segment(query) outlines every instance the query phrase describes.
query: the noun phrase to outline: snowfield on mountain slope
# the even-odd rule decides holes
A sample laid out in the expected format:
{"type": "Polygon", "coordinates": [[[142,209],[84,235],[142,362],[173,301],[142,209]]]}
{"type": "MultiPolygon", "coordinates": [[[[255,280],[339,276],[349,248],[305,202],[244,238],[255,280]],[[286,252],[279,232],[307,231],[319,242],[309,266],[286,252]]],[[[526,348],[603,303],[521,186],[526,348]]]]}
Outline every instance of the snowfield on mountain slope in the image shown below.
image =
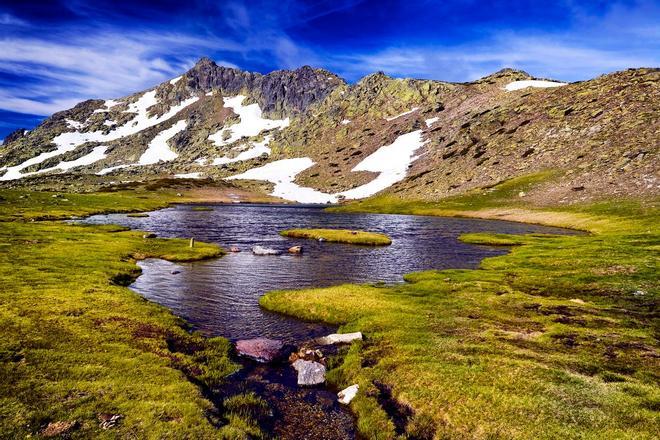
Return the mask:
{"type": "Polygon", "coordinates": [[[167,162],[175,159],[179,156],[176,152],[172,151],[167,142],[176,135],[186,129],[187,123],[185,120],[180,120],[171,127],[160,132],[149,144],[147,150],[143,153],[138,162],[139,165],[148,165],[157,163],[161,161],[167,162]]]}
{"type": "Polygon", "coordinates": [[[245,137],[250,137],[255,136],[265,130],[286,128],[289,124],[289,118],[281,120],[271,119],[266,119],[262,117],[262,111],[258,104],[250,104],[245,107],[242,103],[246,97],[242,95],[223,98],[224,106],[232,109],[239,117],[239,122],[235,124],[223,128],[216,133],[210,135],[208,139],[214,142],[217,146],[221,147],[232,143],[245,137]]]}
{"type": "Polygon", "coordinates": [[[250,169],[244,173],[226,178],[226,180],[235,180],[239,179],[268,181],[275,185],[271,195],[294,201],[301,203],[327,203],[336,201],[336,197],[314,189],[300,186],[294,182],[296,175],[309,168],[314,165],[312,159],[305,157],[303,158],[285,159],[272,162],[260,167],[250,169]]]}
{"type": "Polygon", "coordinates": [[[234,158],[224,156],[213,160],[212,165],[220,165],[244,161],[260,157],[263,154],[270,155],[271,150],[268,145],[273,136],[266,136],[262,142],[253,142],[249,144],[250,146],[247,150],[243,151],[234,158]]]}
{"type": "MultiPolygon", "coordinates": [[[[22,173],[21,171],[27,167],[41,163],[46,160],[74,150],[79,146],[88,142],[108,142],[132,135],[170,119],[182,110],[197,101],[200,97],[191,97],[172,107],[164,114],[158,117],[148,117],[148,108],[157,103],[156,91],[152,90],[143,94],[136,102],[130,104],[126,113],[136,113],[133,119],[106,134],[102,131],[90,132],[85,133],[78,130],[63,133],[53,138],[52,142],[56,144],[56,150],[45,152],[18,165],[8,168],[5,174],[0,177],[2,181],[19,179],[33,173],[22,173]]],[[[69,127],[73,124],[68,123],[69,127]]]]}
{"type": "Polygon", "coordinates": [[[522,80],[520,81],[515,81],[510,83],[505,86],[505,90],[508,92],[513,91],[524,89],[529,87],[540,88],[545,88],[558,87],[563,86],[568,84],[554,81],[536,80],[522,80]]]}
{"type": "Polygon", "coordinates": [[[302,203],[332,203],[337,201],[340,196],[349,199],[357,199],[369,197],[389,187],[395,183],[405,178],[409,166],[415,159],[415,152],[427,142],[422,140],[422,130],[417,130],[398,137],[392,144],[381,147],[354,167],[352,171],[370,171],[380,173],[377,177],[368,183],[344,192],[333,194],[324,193],[315,189],[301,186],[294,182],[296,175],[316,164],[308,157],[274,161],[263,166],[251,169],[241,174],[229,177],[225,180],[235,180],[239,179],[268,181],[275,185],[271,195],[302,203]]]}

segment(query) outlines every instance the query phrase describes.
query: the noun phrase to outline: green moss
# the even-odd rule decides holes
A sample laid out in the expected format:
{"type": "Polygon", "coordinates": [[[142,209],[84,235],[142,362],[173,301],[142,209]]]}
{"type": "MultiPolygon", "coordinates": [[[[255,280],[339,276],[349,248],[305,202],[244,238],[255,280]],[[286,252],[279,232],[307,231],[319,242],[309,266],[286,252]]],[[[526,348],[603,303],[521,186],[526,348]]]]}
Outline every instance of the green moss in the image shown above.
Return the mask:
{"type": "MultiPolygon", "coordinates": [[[[465,242],[494,245],[516,245],[508,255],[485,259],[478,270],[430,271],[406,275],[406,284],[390,286],[345,285],[327,288],[271,292],[260,300],[264,308],[298,317],[342,325],[341,331],[363,331],[367,342],[353,345],[341,365],[330,371],[328,378],[340,388],[358,382],[361,390],[351,406],[358,416],[358,428],[366,438],[396,438],[397,432],[379,404],[379,392],[374,383],[391,385],[395,400],[415,410],[405,429],[408,436],[444,438],[532,438],[653,439],[660,428],[657,404],[660,394],[660,369],[656,361],[657,344],[658,268],[657,253],[660,243],[656,229],[660,219],[655,203],[614,202],[552,210],[522,210],[512,202],[500,207],[486,195],[475,195],[440,203],[397,202],[389,206],[382,197],[343,210],[374,208],[379,212],[469,215],[526,220],[589,230],[592,234],[566,236],[530,235],[510,237],[499,234],[469,234],[462,237],[465,242]]],[[[494,190],[515,193],[517,186],[494,190]]]]}
{"type": "Polygon", "coordinates": [[[281,235],[290,238],[297,238],[323,240],[325,241],[361,245],[369,245],[373,246],[382,245],[387,245],[391,244],[391,240],[387,235],[380,233],[362,231],[338,229],[292,229],[279,232],[281,235]]]}
{"type": "Polygon", "coordinates": [[[139,258],[155,257],[178,261],[189,261],[221,255],[222,250],[214,245],[199,243],[191,249],[187,240],[142,239],[142,233],[115,226],[85,226],[49,221],[25,222],[38,216],[51,217],[108,210],[128,211],[155,207],[167,201],[161,194],[148,199],[126,194],[108,195],[63,196],[68,202],[47,194],[32,193],[20,200],[18,192],[2,191],[0,195],[4,200],[17,201],[16,205],[0,204],[2,219],[14,218],[18,221],[0,221],[0,331],[3,336],[0,340],[0,438],[21,438],[36,435],[51,422],[76,421],[76,425],[67,435],[76,438],[246,438],[244,426],[253,422],[222,417],[203,395],[202,389],[213,389],[226,381],[228,376],[240,367],[229,358],[231,344],[224,338],[208,338],[189,332],[185,323],[160,306],[147,301],[124,286],[140,274],[135,262],[139,258]],[[98,415],[104,413],[124,416],[115,428],[104,430],[99,427],[98,415]],[[230,424],[220,430],[215,425],[230,424]],[[74,201],[76,206],[62,206],[74,201]]]}
{"type": "Polygon", "coordinates": [[[196,206],[192,208],[192,211],[197,211],[201,212],[208,211],[212,211],[214,210],[210,207],[204,206],[196,206]]]}

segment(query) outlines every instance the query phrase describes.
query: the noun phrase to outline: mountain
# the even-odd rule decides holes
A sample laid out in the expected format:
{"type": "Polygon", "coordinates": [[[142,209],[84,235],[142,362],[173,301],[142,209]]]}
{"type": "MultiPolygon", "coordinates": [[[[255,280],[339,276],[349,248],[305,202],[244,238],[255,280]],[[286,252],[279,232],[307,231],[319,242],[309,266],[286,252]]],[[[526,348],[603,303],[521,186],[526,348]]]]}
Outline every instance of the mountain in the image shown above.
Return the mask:
{"type": "Polygon", "coordinates": [[[379,71],[351,85],[331,72],[306,66],[295,70],[282,70],[263,75],[220,66],[204,57],[194,67],[181,76],[145,91],[116,100],[89,100],[50,117],[33,130],[13,132],[0,147],[0,185],[84,191],[108,186],[117,182],[166,178],[203,178],[243,185],[248,184],[289,200],[325,203],[385,193],[404,198],[432,200],[490,187],[518,176],[543,175],[540,184],[523,196],[544,203],[563,203],[621,196],[651,197],[659,193],[658,173],[660,69],[633,69],[571,84],[533,77],[522,70],[505,69],[474,82],[463,83],[391,78],[379,71]]]}

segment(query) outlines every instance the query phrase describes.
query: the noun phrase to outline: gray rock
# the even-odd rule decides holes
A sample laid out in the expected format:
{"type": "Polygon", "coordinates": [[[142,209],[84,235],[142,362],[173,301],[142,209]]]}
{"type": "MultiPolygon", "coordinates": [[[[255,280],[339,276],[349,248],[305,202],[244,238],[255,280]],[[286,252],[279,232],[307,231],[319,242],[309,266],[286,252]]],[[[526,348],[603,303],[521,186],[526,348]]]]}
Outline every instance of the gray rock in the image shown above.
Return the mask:
{"type": "Polygon", "coordinates": [[[255,338],[257,339],[242,340],[236,341],[236,349],[239,355],[244,356],[263,363],[270,362],[280,356],[282,350],[284,346],[282,341],[263,338],[255,338]]]}
{"type": "Polygon", "coordinates": [[[273,249],[260,246],[254,246],[252,249],[253,254],[258,255],[280,255],[282,252],[278,250],[273,249]]]}
{"type": "Polygon", "coordinates": [[[317,362],[299,359],[292,364],[293,368],[298,372],[297,384],[303,386],[309,386],[321,384],[325,382],[326,367],[317,362]]]}
{"type": "Polygon", "coordinates": [[[146,233],[144,234],[143,235],[143,239],[148,239],[155,238],[158,236],[154,233],[146,233]]]}

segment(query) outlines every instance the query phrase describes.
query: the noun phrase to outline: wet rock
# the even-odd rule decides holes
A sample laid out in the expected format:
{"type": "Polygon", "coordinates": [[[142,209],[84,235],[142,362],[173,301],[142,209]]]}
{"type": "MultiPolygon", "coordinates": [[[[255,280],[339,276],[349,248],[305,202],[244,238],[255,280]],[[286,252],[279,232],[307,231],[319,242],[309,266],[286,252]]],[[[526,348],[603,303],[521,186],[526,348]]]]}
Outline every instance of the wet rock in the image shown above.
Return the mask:
{"type": "Polygon", "coordinates": [[[309,386],[318,385],[324,383],[326,370],[325,366],[317,362],[299,359],[292,364],[293,368],[298,372],[297,383],[302,386],[309,386]]]}
{"type": "Polygon", "coordinates": [[[147,233],[143,234],[143,239],[147,239],[156,238],[157,236],[157,234],[153,233],[147,233]]]}
{"type": "Polygon", "coordinates": [[[102,413],[97,416],[100,422],[99,426],[103,429],[110,429],[116,427],[119,423],[123,417],[123,415],[119,414],[102,413]]]}
{"type": "Polygon", "coordinates": [[[363,336],[361,332],[353,332],[355,333],[337,334],[331,334],[327,336],[323,337],[317,339],[317,343],[321,345],[325,345],[340,344],[350,343],[355,340],[362,340],[363,336]]]}
{"type": "Polygon", "coordinates": [[[278,250],[270,248],[268,248],[260,246],[254,246],[252,249],[253,254],[258,255],[280,255],[282,252],[278,250]]]}
{"type": "Polygon", "coordinates": [[[236,349],[239,355],[244,356],[263,363],[271,362],[280,356],[285,345],[281,341],[264,338],[255,338],[257,339],[242,340],[236,341],[236,349]]]}
{"type": "Polygon", "coordinates": [[[41,431],[41,435],[47,438],[59,436],[63,436],[73,429],[78,425],[77,421],[60,421],[49,423],[46,428],[41,431]]]}
{"type": "Polygon", "coordinates": [[[319,237],[318,240],[320,242],[325,242],[326,240],[325,238],[321,237],[319,237]]]}
{"type": "Polygon", "coordinates": [[[170,273],[173,275],[179,274],[181,272],[178,270],[172,270],[170,273]]]}
{"type": "Polygon", "coordinates": [[[289,362],[294,363],[298,360],[302,360],[318,362],[326,366],[326,359],[324,355],[321,350],[302,347],[297,351],[292,352],[289,357],[289,362]]]}
{"type": "Polygon", "coordinates": [[[359,389],[359,384],[354,384],[341,391],[337,394],[339,403],[347,405],[351,402],[356,395],[359,389]]]}
{"type": "Polygon", "coordinates": [[[288,252],[292,254],[301,254],[302,252],[302,246],[293,246],[288,249],[288,252]]]}
{"type": "Polygon", "coordinates": [[[231,246],[233,247],[230,247],[229,251],[233,253],[237,253],[241,252],[241,250],[240,248],[236,246],[231,246]]]}

